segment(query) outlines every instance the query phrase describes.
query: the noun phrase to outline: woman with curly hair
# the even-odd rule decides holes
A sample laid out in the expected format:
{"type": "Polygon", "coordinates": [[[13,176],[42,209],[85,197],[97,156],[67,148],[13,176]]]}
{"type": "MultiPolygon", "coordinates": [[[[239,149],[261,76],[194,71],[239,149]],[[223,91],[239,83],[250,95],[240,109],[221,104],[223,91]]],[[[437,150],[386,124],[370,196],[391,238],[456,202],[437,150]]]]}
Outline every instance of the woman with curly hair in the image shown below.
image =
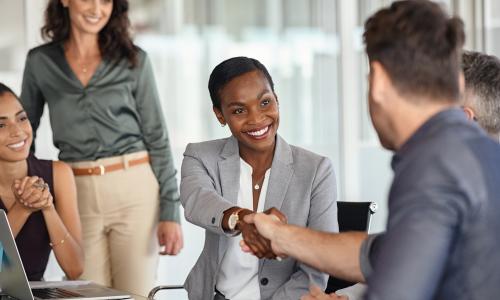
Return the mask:
{"type": "Polygon", "coordinates": [[[44,106],[48,104],[55,146],[60,150],[59,159],[71,165],[76,179],[80,217],[82,221],[85,267],[82,278],[136,294],[145,295],[154,283],[160,245],[164,247],[159,254],[177,255],[183,246],[182,232],[179,223],[179,200],[171,149],[150,62],[145,52],[133,44],[129,34],[128,0],[49,0],[42,35],[50,42],[30,50],[27,58],[23,81],[21,99],[35,132],[39,125],[44,106]]]}

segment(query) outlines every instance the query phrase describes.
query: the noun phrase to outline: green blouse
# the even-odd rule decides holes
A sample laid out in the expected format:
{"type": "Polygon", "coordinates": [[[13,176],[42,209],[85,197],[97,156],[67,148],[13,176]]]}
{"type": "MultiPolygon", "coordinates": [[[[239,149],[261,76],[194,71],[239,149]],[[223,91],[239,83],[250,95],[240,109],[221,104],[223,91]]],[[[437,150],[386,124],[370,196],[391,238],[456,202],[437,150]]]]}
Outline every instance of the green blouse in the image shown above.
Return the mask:
{"type": "Polygon", "coordinates": [[[152,167],[160,186],[160,221],[179,221],[179,196],[176,175],[166,127],[158,95],[151,64],[145,52],[139,48],[138,64],[134,69],[129,68],[128,61],[124,60],[117,63],[111,63],[103,60],[94,73],[87,86],[83,86],[70,67],[65,57],[62,43],[49,43],[30,50],[27,57],[22,86],[21,101],[28,115],[35,133],[38,127],[45,103],[48,104],[51,125],[53,132],[54,145],[60,150],[59,159],[70,162],[92,160],[145,150],[149,151],[152,167]]]}

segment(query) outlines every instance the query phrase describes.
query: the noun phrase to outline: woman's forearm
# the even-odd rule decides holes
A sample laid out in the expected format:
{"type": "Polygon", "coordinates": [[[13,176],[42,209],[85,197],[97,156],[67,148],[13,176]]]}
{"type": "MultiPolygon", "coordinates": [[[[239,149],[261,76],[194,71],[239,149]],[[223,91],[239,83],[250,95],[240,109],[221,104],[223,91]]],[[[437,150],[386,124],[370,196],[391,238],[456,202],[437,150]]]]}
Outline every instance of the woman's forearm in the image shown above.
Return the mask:
{"type": "Polygon", "coordinates": [[[84,257],[82,247],[79,242],[75,239],[74,234],[71,233],[64,224],[54,206],[47,208],[42,211],[44,216],[55,256],[59,264],[69,279],[75,279],[79,277],[83,271],[84,257]]]}
{"type": "Polygon", "coordinates": [[[8,221],[14,238],[16,238],[18,234],[19,233],[26,222],[28,218],[31,214],[32,212],[16,202],[9,210],[7,214],[8,221]]]}

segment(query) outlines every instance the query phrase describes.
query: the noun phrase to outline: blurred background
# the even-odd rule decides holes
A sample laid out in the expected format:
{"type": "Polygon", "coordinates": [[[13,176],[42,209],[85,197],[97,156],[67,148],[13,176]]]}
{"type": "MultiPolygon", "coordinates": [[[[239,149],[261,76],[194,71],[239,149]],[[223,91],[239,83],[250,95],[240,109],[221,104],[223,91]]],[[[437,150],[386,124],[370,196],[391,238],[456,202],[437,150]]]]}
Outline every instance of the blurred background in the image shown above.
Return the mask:
{"type": "MultiPolygon", "coordinates": [[[[372,221],[372,233],[384,230],[387,213],[386,199],[392,175],[390,165],[391,153],[382,149],[370,122],[366,102],[368,65],[363,51],[362,34],[364,20],[379,8],[392,2],[381,0],[130,0],[130,15],[136,44],[148,52],[152,62],[173,149],[176,166],[179,170],[186,143],[226,137],[230,134],[228,128],[221,128],[213,115],[207,87],[208,77],[213,67],[226,58],[243,55],[258,59],[268,68],[275,82],[281,113],[280,133],[288,142],[330,157],[337,173],[338,199],[345,201],[376,201],[380,206],[372,221]]],[[[0,80],[19,93],[26,54],[29,49],[43,43],[39,32],[43,22],[46,0],[0,0],[0,8],[3,13],[0,19],[0,80]]],[[[461,16],[465,22],[467,38],[466,48],[500,56],[500,1],[488,0],[450,0],[440,2],[452,14],[461,16]]],[[[161,257],[157,284],[181,284],[203,248],[204,231],[184,221],[185,247],[178,257],[161,257]]],[[[36,141],[37,156],[41,158],[57,159],[57,151],[52,144],[52,136],[46,110],[36,141]]],[[[62,273],[52,259],[45,279],[60,279],[62,273]]]]}

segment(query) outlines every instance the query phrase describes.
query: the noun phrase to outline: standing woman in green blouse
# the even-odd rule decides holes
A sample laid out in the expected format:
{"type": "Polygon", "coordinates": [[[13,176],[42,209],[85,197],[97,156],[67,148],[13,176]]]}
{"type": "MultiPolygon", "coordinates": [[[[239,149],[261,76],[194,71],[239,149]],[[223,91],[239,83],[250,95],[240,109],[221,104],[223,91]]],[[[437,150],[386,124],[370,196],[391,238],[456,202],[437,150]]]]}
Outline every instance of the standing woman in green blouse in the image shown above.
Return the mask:
{"type": "Polygon", "coordinates": [[[44,105],[48,104],[55,146],[60,150],[59,158],[71,165],[76,178],[79,210],[82,223],[84,248],[86,259],[82,278],[144,296],[155,282],[158,254],[177,255],[183,246],[182,232],[179,223],[179,200],[171,149],[150,62],[145,52],[133,44],[129,34],[128,0],[50,0],[47,6],[42,34],[50,42],[31,50],[27,58],[23,81],[21,99],[34,129],[38,128],[44,105]]]}

